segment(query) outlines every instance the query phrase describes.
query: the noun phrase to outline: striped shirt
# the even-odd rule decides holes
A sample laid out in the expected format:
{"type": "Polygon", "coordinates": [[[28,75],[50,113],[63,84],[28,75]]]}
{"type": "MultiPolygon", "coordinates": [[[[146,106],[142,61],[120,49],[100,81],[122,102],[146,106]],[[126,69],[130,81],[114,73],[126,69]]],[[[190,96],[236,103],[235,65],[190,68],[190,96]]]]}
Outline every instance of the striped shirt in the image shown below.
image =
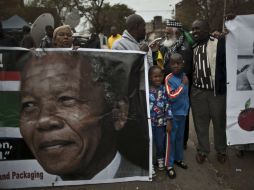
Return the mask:
{"type": "Polygon", "coordinates": [[[195,87],[203,89],[211,90],[214,88],[211,75],[211,71],[210,66],[208,61],[207,56],[206,48],[207,44],[202,44],[204,45],[198,45],[196,49],[194,51],[193,57],[194,65],[193,84],[195,87]]]}

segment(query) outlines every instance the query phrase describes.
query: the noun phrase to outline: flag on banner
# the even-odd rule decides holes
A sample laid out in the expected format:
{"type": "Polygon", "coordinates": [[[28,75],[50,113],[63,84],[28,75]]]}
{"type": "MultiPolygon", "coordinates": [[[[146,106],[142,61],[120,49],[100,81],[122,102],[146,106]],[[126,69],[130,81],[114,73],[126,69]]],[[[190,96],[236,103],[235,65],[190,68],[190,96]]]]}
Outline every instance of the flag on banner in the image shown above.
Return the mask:
{"type": "Polygon", "coordinates": [[[17,61],[21,57],[28,52],[22,49],[18,50],[14,49],[15,50],[7,50],[1,49],[0,52],[0,100],[1,98],[0,107],[0,126],[3,127],[18,127],[19,105],[18,99],[19,95],[19,90],[20,76],[19,67],[17,61]]]}

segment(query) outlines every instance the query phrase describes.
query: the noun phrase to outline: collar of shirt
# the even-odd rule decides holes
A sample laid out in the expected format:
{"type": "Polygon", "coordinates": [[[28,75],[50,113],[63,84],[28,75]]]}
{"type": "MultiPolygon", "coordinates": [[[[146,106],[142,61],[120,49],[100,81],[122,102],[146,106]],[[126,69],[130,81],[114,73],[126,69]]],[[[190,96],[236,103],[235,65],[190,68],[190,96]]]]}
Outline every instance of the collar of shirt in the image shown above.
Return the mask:
{"type": "MultiPolygon", "coordinates": [[[[92,180],[96,180],[109,179],[113,179],[116,174],[117,171],[120,165],[122,157],[120,153],[118,152],[117,152],[114,158],[109,165],[93,177],[92,180]]],[[[55,181],[63,181],[61,177],[60,176],[56,176],[55,181]]]]}
{"type": "Polygon", "coordinates": [[[126,30],[124,30],[122,37],[127,38],[134,43],[138,45],[139,45],[139,44],[131,34],[126,30]]]}
{"type": "Polygon", "coordinates": [[[109,165],[97,174],[92,178],[93,180],[104,179],[113,179],[120,165],[121,161],[121,156],[119,152],[117,152],[114,158],[109,165]]]}

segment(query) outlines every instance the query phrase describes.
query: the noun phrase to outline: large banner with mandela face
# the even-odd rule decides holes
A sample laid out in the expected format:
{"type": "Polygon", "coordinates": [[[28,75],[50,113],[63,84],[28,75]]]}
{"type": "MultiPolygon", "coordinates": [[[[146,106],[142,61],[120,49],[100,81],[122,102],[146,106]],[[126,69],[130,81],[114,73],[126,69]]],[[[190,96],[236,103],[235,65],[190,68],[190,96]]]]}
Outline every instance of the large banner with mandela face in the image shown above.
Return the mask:
{"type": "Polygon", "coordinates": [[[254,15],[245,15],[243,16],[238,16],[234,19],[227,22],[226,26],[229,31],[226,39],[227,69],[227,78],[228,82],[227,91],[227,139],[228,145],[247,144],[254,143],[254,37],[253,33],[254,29],[254,15]]]}
{"type": "Polygon", "coordinates": [[[85,184],[108,183],[139,180],[144,181],[151,181],[151,144],[148,125],[149,111],[147,110],[145,93],[140,90],[140,81],[144,75],[147,79],[145,56],[143,52],[117,51],[54,49],[30,51],[25,49],[1,48],[0,53],[0,166],[0,188],[18,188],[85,184]]]}

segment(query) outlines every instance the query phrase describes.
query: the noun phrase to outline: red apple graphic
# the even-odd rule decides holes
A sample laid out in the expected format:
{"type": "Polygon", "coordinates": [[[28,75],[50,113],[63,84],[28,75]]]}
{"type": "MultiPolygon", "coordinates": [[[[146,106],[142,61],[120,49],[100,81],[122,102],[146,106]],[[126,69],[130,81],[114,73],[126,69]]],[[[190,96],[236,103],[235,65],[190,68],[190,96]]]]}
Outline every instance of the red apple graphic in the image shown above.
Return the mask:
{"type": "Polygon", "coordinates": [[[245,109],[241,111],[238,117],[238,123],[240,127],[244,130],[249,131],[253,131],[254,129],[254,108],[250,108],[250,98],[245,104],[245,109]]]}

